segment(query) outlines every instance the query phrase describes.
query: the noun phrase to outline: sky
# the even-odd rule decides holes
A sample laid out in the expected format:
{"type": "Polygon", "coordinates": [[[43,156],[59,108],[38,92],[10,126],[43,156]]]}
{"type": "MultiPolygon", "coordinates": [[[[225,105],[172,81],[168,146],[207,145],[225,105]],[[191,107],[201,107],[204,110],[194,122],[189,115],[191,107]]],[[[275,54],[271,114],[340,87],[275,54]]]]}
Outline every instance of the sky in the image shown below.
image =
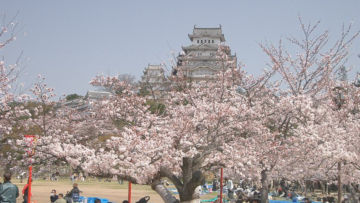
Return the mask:
{"type": "MultiPolygon", "coordinates": [[[[280,39],[284,39],[289,36],[300,36],[299,16],[307,23],[314,23],[320,19],[319,33],[325,30],[330,30],[330,41],[339,37],[342,25],[352,23],[354,32],[360,30],[360,0],[230,0],[224,1],[202,0],[152,0],[134,0],[130,1],[114,0],[52,0],[0,0],[0,15],[5,15],[7,20],[17,14],[16,20],[19,24],[16,40],[4,48],[0,50],[0,56],[5,58],[6,63],[14,63],[21,54],[22,70],[19,81],[25,84],[23,89],[29,88],[39,74],[45,76],[48,86],[53,87],[58,96],[76,93],[84,96],[88,90],[95,89],[89,85],[89,81],[98,74],[110,75],[125,74],[131,74],[140,79],[144,69],[149,64],[157,64],[164,63],[168,64],[181,51],[181,47],[191,44],[187,34],[192,33],[194,25],[201,27],[216,27],[221,24],[226,41],[241,63],[245,65],[244,69],[249,73],[259,75],[269,61],[268,57],[261,50],[259,43],[278,43],[280,39]]],[[[360,71],[360,41],[358,37],[354,42],[349,55],[347,66],[352,68],[349,79],[354,77],[356,71],[360,71]]]]}

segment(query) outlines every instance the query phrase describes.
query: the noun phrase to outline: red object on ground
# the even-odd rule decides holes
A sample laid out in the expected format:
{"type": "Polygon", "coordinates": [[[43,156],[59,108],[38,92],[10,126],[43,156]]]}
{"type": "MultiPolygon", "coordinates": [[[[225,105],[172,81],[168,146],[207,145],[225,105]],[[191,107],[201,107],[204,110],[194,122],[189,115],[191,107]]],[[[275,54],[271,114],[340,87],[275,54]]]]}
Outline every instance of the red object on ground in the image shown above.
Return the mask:
{"type": "Polygon", "coordinates": [[[222,203],[223,195],[223,168],[221,168],[221,172],[220,183],[220,203],[222,203]]]}
{"type": "Polygon", "coordinates": [[[128,202],[131,203],[131,183],[129,180],[128,193],[128,202]]]}

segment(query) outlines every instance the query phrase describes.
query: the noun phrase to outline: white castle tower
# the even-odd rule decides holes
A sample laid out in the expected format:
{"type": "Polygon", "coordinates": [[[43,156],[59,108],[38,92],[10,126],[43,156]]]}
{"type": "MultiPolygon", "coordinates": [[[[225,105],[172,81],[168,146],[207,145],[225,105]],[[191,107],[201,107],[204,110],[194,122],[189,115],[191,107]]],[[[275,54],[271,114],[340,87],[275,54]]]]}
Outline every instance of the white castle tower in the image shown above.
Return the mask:
{"type": "Polygon", "coordinates": [[[216,73],[224,68],[224,62],[217,55],[220,46],[222,46],[224,52],[227,56],[227,60],[232,61],[236,64],[237,60],[236,55],[232,55],[229,47],[225,45],[225,39],[221,26],[214,28],[201,28],[194,26],[193,33],[188,35],[188,36],[192,43],[191,45],[182,47],[183,53],[179,54],[177,58],[178,61],[176,66],[173,71],[173,74],[175,74],[179,71],[183,71],[184,74],[189,78],[193,80],[202,80],[210,78],[216,73]]]}

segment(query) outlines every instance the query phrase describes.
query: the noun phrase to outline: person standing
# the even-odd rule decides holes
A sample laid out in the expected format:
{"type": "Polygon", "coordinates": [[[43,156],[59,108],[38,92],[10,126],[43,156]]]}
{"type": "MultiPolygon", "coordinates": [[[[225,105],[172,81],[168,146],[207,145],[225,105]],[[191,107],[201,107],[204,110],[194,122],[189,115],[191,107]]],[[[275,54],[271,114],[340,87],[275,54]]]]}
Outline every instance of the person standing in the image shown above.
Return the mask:
{"type": "Polygon", "coordinates": [[[4,175],[4,182],[1,186],[0,184],[0,203],[16,203],[16,199],[19,195],[19,191],[18,187],[10,182],[11,178],[11,173],[7,172],[4,175]]]}
{"type": "Polygon", "coordinates": [[[57,194],[56,195],[56,191],[54,188],[51,192],[51,194],[50,199],[51,203],[53,203],[59,198],[57,194]]]}
{"type": "Polygon", "coordinates": [[[73,203],[77,203],[80,202],[80,191],[78,187],[78,184],[76,183],[73,184],[73,188],[70,192],[69,195],[72,199],[73,203]]]}
{"type": "MultiPolygon", "coordinates": [[[[24,187],[22,191],[23,199],[24,199],[23,203],[27,203],[28,201],[29,193],[29,189],[30,185],[29,178],[28,181],[26,185],[24,187]]],[[[30,195],[31,197],[31,194],[30,195]]]]}
{"type": "Polygon", "coordinates": [[[213,181],[213,186],[212,191],[217,191],[218,189],[218,184],[219,184],[216,176],[213,181]]]}

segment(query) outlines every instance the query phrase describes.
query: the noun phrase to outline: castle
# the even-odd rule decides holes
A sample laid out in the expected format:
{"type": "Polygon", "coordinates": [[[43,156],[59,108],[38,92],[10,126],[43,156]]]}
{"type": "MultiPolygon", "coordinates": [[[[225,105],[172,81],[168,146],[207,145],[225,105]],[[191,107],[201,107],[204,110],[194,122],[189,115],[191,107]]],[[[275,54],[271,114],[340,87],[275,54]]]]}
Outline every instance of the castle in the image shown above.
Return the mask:
{"type": "MultiPolygon", "coordinates": [[[[225,38],[221,26],[213,28],[202,28],[194,26],[193,33],[188,35],[191,42],[190,45],[182,47],[182,52],[177,57],[177,62],[171,73],[174,75],[181,71],[185,77],[192,81],[207,80],[211,79],[218,71],[228,68],[225,61],[231,61],[235,64],[237,64],[237,59],[236,55],[232,55],[229,46],[225,46],[225,38]],[[219,49],[221,46],[222,54],[226,56],[225,59],[219,56],[219,49]]],[[[169,83],[166,79],[165,72],[161,65],[149,65],[145,69],[140,83],[144,86],[150,89],[150,91],[161,92],[165,90],[169,83]]]]}
{"type": "MultiPolygon", "coordinates": [[[[211,80],[218,71],[229,68],[229,62],[234,65],[238,64],[236,55],[232,55],[229,46],[225,45],[225,38],[221,26],[210,28],[202,28],[194,26],[192,33],[188,35],[191,42],[190,45],[182,47],[182,52],[177,57],[177,62],[172,69],[172,75],[175,76],[180,72],[188,79],[192,81],[211,80]],[[219,57],[219,50],[221,53],[222,57],[219,57]]],[[[163,98],[166,96],[166,92],[171,85],[171,83],[165,73],[164,67],[161,65],[154,65],[150,64],[144,69],[140,84],[140,91],[145,91],[147,95],[155,99],[163,98]]],[[[64,105],[80,110],[86,109],[91,103],[91,101],[109,97],[113,93],[106,91],[98,91],[88,91],[85,97],[65,102],[64,105]]]]}

